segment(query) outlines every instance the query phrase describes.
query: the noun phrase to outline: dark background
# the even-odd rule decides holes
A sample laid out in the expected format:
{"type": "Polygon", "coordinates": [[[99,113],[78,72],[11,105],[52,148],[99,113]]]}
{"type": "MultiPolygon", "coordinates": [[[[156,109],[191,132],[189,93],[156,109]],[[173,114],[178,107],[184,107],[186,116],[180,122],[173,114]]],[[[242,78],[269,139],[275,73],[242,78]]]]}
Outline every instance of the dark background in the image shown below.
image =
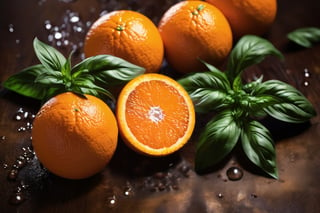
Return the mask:
{"type": "MultiPolygon", "coordinates": [[[[30,114],[35,114],[39,108],[39,103],[0,88],[0,212],[154,212],[300,212],[320,212],[320,169],[320,136],[319,115],[308,123],[296,125],[267,120],[266,124],[271,131],[276,142],[277,160],[280,180],[274,180],[262,174],[235,151],[229,157],[210,173],[205,175],[197,175],[193,170],[194,145],[199,130],[203,128],[205,118],[199,117],[195,133],[189,144],[178,153],[161,159],[148,158],[135,154],[120,143],[114,159],[102,173],[85,180],[74,181],[62,179],[45,171],[29,149],[31,144],[29,126],[30,114]],[[243,169],[244,175],[240,181],[229,181],[226,176],[226,171],[231,165],[243,169]],[[22,155],[29,160],[21,165],[18,174],[8,177],[17,160],[22,155]],[[20,109],[29,115],[18,121],[16,115],[20,109]],[[21,202],[15,199],[17,194],[22,198],[21,202]]],[[[74,64],[83,58],[82,47],[85,34],[89,27],[101,14],[118,9],[130,9],[142,12],[157,24],[164,11],[177,1],[142,1],[64,0],[1,0],[0,5],[0,83],[25,67],[38,63],[32,47],[32,40],[36,37],[45,42],[54,46],[67,56],[72,48],[77,50],[73,59],[74,64]],[[72,22],[70,17],[78,17],[80,21],[72,22]]],[[[284,61],[270,56],[260,64],[249,68],[245,75],[248,80],[263,74],[265,79],[277,79],[287,82],[301,91],[312,103],[319,114],[320,110],[319,82],[320,76],[320,43],[315,44],[312,48],[302,48],[290,43],[286,37],[287,33],[302,27],[320,27],[320,2],[316,0],[278,0],[278,12],[275,23],[264,37],[271,41],[285,56],[284,61]]],[[[171,69],[164,66],[163,72],[171,69]]]]}

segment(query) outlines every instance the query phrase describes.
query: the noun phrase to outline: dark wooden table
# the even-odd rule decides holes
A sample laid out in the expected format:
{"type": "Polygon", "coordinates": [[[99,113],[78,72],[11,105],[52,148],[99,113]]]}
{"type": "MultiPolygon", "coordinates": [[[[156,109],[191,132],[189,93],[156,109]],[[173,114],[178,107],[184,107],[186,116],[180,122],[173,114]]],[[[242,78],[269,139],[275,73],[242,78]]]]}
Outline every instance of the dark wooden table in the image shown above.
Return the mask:
{"type": "MultiPolygon", "coordinates": [[[[205,175],[197,175],[193,169],[194,145],[197,139],[197,134],[204,124],[199,117],[196,130],[189,144],[176,154],[160,159],[154,159],[140,156],[127,149],[121,142],[112,161],[102,173],[88,179],[76,181],[62,179],[51,174],[41,167],[32,150],[30,134],[32,118],[39,108],[38,102],[1,89],[0,96],[0,212],[130,212],[289,212],[320,212],[320,127],[319,123],[320,104],[320,43],[309,49],[296,47],[286,39],[286,34],[295,29],[308,26],[320,27],[320,2],[316,0],[278,0],[278,13],[275,23],[265,36],[284,54],[285,59],[268,58],[260,64],[250,68],[247,72],[248,78],[262,74],[268,79],[274,78],[287,82],[300,90],[315,106],[318,116],[306,124],[293,125],[270,121],[268,125],[276,142],[277,162],[279,170],[279,181],[262,175],[235,152],[212,172],[205,175]],[[230,181],[226,175],[226,170],[233,166],[240,168],[244,174],[243,178],[237,181],[230,181]]],[[[24,68],[38,62],[32,48],[32,39],[36,37],[56,47],[66,55],[73,47],[78,49],[73,59],[75,63],[82,58],[82,48],[84,35],[94,20],[102,13],[118,9],[130,9],[137,10],[148,16],[156,23],[163,12],[176,1],[147,1],[61,0],[12,0],[0,2],[0,60],[1,64],[0,75],[0,82],[24,68]]]]}

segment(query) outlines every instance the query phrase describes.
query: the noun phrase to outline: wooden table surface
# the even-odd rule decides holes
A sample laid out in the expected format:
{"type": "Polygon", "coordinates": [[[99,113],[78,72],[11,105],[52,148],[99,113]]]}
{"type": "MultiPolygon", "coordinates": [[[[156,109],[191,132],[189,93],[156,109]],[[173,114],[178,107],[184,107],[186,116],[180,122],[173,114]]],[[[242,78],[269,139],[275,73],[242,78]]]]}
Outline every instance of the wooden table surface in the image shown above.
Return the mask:
{"type": "MultiPolygon", "coordinates": [[[[320,27],[320,0],[279,0],[276,21],[270,30],[264,37],[271,41],[285,56],[284,61],[271,57],[247,71],[247,78],[263,74],[266,80],[273,78],[287,82],[301,91],[313,104],[318,114],[309,123],[296,125],[270,121],[268,125],[276,142],[277,163],[279,170],[279,180],[275,180],[260,174],[235,151],[211,173],[204,175],[197,175],[193,169],[194,145],[197,140],[197,134],[204,124],[199,116],[195,133],[188,145],[174,155],[158,159],[149,158],[137,155],[120,143],[114,158],[102,173],[88,179],[75,181],[62,179],[47,172],[39,163],[32,150],[30,134],[32,118],[39,108],[38,102],[1,89],[0,96],[0,212],[117,212],[282,212],[320,212],[320,118],[320,83],[320,42],[311,48],[299,48],[288,41],[286,35],[293,30],[302,27],[320,27]],[[237,181],[229,181],[225,171],[233,165],[243,170],[243,178],[237,181]]],[[[140,11],[157,23],[162,13],[176,1],[172,0],[160,1],[152,1],[142,0],[138,1],[70,0],[12,0],[0,2],[0,64],[0,83],[13,74],[28,66],[38,63],[32,48],[32,39],[36,37],[56,47],[66,55],[73,46],[78,49],[74,58],[74,62],[82,58],[82,44],[84,36],[90,25],[102,13],[119,9],[131,9],[140,11]]]]}

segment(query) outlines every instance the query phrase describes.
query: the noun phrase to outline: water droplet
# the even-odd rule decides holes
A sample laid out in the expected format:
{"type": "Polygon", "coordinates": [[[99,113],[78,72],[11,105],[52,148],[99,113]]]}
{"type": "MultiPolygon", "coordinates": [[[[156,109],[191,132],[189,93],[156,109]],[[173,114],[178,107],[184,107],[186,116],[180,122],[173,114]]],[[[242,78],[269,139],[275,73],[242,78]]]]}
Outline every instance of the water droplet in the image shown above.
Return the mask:
{"type": "Polygon", "coordinates": [[[304,77],[309,78],[310,77],[310,73],[308,69],[306,67],[304,70],[304,77]]]}
{"type": "Polygon", "coordinates": [[[225,196],[221,193],[218,193],[217,197],[221,199],[225,196]]]}
{"type": "Polygon", "coordinates": [[[10,180],[16,180],[19,172],[17,169],[11,169],[8,174],[7,178],[10,180]]]}
{"type": "Polygon", "coordinates": [[[50,30],[52,27],[52,25],[50,21],[48,20],[46,20],[44,24],[46,30],[50,30]]]}
{"type": "Polygon", "coordinates": [[[1,141],[5,141],[6,140],[6,136],[2,135],[4,136],[1,136],[1,141]]]}
{"type": "Polygon", "coordinates": [[[61,39],[62,38],[62,34],[59,32],[55,32],[54,34],[54,38],[57,39],[61,39]]]}
{"type": "Polygon", "coordinates": [[[80,16],[74,15],[70,17],[70,22],[73,23],[79,22],[80,18],[78,17],[80,16]]]}
{"type": "Polygon", "coordinates": [[[112,208],[115,207],[117,200],[115,195],[113,195],[107,198],[107,203],[108,207],[112,208]]]}
{"type": "Polygon", "coordinates": [[[26,128],[22,126],[17,129],[18,132],[22,132],[26,131],[26,128]]]}
{"type": "Polygon", "coordinates": [[[25,201],[26,198],[24,194],[20,192],[16,193],[15,193],[10,197],[9,202],[11,204],[16,205],[20,204],[25,201]]]}
{"type": "Polygon", "coordinates": [[[133,192],[133,188],[129,186],[126,186],[124,190],[124,193],[123,194],[128,197],[133,195],[134,193],[133,192]]]}
{"type": "Polygon", "coordinates": [[[8,168],[8,164],[7,163],[3,163],[3,169],[7,169],[8,168]]]}
{"type": "Polygon", "coordinates": [[[309,82],[307,81],[305,81],[304,80],[303,85],[307,87],[308,85],[309,87],[309,82]]]}
{"type": "Polygon", "coordinates": [[[243,176],[243,172],[240,168],[236,167],[230,167],[227,171],[226,173],[229,180],[236,181],[236,180],[240,180],[243,176]]]}
{"type": "Polygon", "coordinates": [[[9,24],[8,28],[9,32],[12,32],[10,33],[14,32],[14,25],[13,24],[9,24]]]}

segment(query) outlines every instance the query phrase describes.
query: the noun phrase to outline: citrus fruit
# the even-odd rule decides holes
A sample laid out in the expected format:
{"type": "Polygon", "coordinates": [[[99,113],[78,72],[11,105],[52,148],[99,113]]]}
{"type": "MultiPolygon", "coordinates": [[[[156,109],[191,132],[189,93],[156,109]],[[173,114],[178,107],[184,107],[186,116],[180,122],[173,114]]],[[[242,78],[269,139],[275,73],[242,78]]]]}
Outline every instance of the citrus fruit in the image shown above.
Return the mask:
{"type": "Polygon", "coordinates": [[[199,1],[182,1],[172,6],[165,12],[160,21],[158,27],[160,33],[165,47],[165,56],[169,64],[177,71],[183,73],[202,71],[204,67],[200,60],[200,59],[218,67],[222,63],[229,53],[232,47],[232,33],[228,22],[220,10],[213,6],[205,2],[199,1]]]}
{"type": "Polygon", "coordinates": [[[195,125],[195,114],[193,104],[188,94],[181,85],[174,80],[164,75],[153,73],[139,76],[129,82],[122,90],[118,98],[118,102],[116,108],[116,114],[121,135],[126,144],[134,150],[140,153],[152,156],[164,156],[173,153],[185,145],[191,136],[195,125]]]}
{"type": "Polygon", "coordinates": [[[84,52],[86,57],[102,54],[110,54],[124,59],[132,63],[145,68],[147,72],[157,72],[161,66],[163,59],[164,51],[162,39],[154,23],[147,17],[140,13],[128,10],[120,10],[111,12],[100,17],[90,28],[86,36],[84,46],[84,52]]]}
{"type": "Polygon", "coordinates": [[[66,92],[58,95],[50,99],[41,107],[34,120],[32,132],[32,143],[36,154],[40,162],[51,172],[59,176],[70,179],[80,179],[89,177],[101,171],[111,159],[115,151],[118,137],[118,129],[115,117],[113,113],[110,109],[102,100],[90,95],[80,96],[70,92],[66,92]]]}
{"type": "Polygon", "coordinates": [[[205,0],[209,3],[215,6],[220,9],[227,18],[230,24],[235,38],[239,38],[244,35],[248,34],[261,35],[267,31],[274,21],[276,16],[277,6],[277,0],[205,0]]]}

